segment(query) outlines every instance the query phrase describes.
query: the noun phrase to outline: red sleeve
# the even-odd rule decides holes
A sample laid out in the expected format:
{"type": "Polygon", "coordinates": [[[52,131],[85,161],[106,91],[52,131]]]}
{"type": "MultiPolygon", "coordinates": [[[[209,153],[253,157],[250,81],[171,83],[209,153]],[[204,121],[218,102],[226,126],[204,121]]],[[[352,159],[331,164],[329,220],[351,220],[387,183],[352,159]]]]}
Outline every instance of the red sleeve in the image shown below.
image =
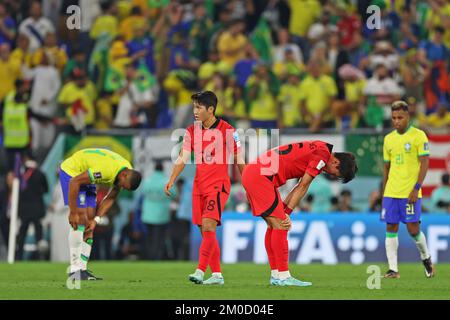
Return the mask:
{"type": "Polygon", "coordinates": [[[322,172],[323,169],[328,161],[330,157],[330,152],[329,152],[325,150],[320,150],[320,149],[315,152],[312,155],[307,167],[306,172],[307,173],[313,177],[315,177],[322,172]]]}
{"type": "Polygon", "coordinates": [[[193,150],[193,132],[192,127],[188,127],[186,130],[183,140],[183,149],[189,152],[192,152],[193,150]]]}

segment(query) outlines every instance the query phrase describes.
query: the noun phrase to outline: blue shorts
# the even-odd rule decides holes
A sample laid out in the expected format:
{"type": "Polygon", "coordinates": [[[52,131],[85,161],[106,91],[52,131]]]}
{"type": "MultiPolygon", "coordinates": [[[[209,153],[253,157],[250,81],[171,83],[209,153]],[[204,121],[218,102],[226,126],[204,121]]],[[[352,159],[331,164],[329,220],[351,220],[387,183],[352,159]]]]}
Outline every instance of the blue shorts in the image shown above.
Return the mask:
{"type": "Polygon", "coordinates": [[[420,221],[421,213],[421,209],[422,199],[418,199],[414,204],[409,204],[408,199],[402,198],[397,198],[383,197],[382,210],[380,220],[390,224],[398,224],[400,221],[404,223],[411,223],[420,221]]]}
{"type": "MultiPolygon", "coordinates": [[[[84,208],[88,207],[95,208],[96,206],[96,184],[90,184],[88,185],[84,185],[80,186],[80,188],[77,199],[77,208],[84,208]]],[[[65,172],[61,168],[60,172],[59,177],[64,199],[64,204],[68,206],[69,188],[69,184],[72,177],[65,172]]]]}

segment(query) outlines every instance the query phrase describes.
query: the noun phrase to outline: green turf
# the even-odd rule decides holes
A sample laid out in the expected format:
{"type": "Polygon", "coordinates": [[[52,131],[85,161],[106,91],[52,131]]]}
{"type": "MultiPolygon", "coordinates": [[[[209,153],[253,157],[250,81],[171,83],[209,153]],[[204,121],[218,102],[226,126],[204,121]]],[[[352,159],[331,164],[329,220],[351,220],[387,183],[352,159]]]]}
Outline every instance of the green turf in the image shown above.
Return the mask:
{"type": "MultiPolygon", "coordinates": [[[[81,282],[81,290],[68,290],[65,284],[65,275],[66,265],[46,263],[18,263],[14,265],[0,264],[0,299],[368,299],[450,299],[450,264],[437,265],[437,277],[430,279],[425,278],[421,264],[400,264],[401,279],[382,279],[380,290],[369,290],[366,285],[368,276],[367,265],[356,266],[345,264],[329,266],[315,264],[309,265],[291,265],[291,273],[303,280],[312,281],[314,286],[305,288],[285,287],[272,287],[268,285],[269,274],[267,265],[258,265],[246,263],[223,265],[223,271],[226,285],[210,287],[190,283],[186,278],[195,268],[195,263],[149,262],[91,262],[90,267],[96,274],[106,279],[102,281],[81,282]]],[[[386,271],[386,266],[379,263],[382,272],[386,271]]]]}

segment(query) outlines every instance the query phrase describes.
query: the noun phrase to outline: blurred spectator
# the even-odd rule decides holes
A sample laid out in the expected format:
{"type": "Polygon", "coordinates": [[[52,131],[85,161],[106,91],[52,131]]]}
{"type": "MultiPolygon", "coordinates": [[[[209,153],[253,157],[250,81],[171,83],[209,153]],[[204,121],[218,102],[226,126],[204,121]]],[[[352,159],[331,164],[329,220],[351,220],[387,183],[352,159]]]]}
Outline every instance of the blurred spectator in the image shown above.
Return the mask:
{"type": "Polygon", "coordinates": [[[432,210],[436,212],[444,212],[449,213],[448,208],[449,210],[450,204],[450,176],[447,172],[441,176],[441,186],[440,186],[432,191],[431,198],[432,210]]]}
{"type": "Polygon", "coordinates": [[[17,259],[22,260],[23,258],[24,247],[29,225],[33,223],[34,229],[35,244],[39,247],[43,245],[41,243],[43,236],[41,220],[45,216],[46,212],[43,196],[48,192],[48,185],[47,180],[43,172],[39,169],[35,160],[27,153],[24,157],[24,162],[21,183],[18,215],[20,219],[20,227],[17,242],[17,259]]]}
{"type": "Polygon", "coordinates": [[[21,66],[19,61],[11,56],[10,48],[8,43],[4,43],[0,45],[0,79],[2,79],[2,83],[0,86],[0,102],[4,99],[8,93],[14,90],[14,84],[17,79],[21,77],[21,66]]]}
{"type": "Polygon", "coordinates": [[[90,56],[92,48],[94,44],[93,40],[90,36],[90,31],[98,15],[101,13],[100,0],[78,0],[78,4],[81,10],[81,28],[79,31],[79,50],[84,52],[85,56],[90,56]]]}
{"type": "Polygon", "coordinates": [[[320,71],[321,66],[317,61],[311,60],[308,64],[308,74],[300,85],[301,108],[305,123],[310,123],[309,131],[313,132],[317,132],[322,128],[332,126],[332,122],[331,105],[337,93],[337,89],[336,84],[332,77],[324,74],[320,71]]]}
{"type": "Polygon", "coordinates": [[[104,1],[100,3],[102,13],[95,20],[90,31],[90,38],[96,40],[100,37],[106,35],[111,39],[114,39],[118,33],[118,20],[117,16],[118,10],[116,1],[104,1]]]}
{"type": "Polygon", "coordinates": [[[228,85],[225,91],[225,104],[232,110],[233,116],[232,123],[233,121],[236,128],[240,128],[244,130],[250,127],[248,119],[247,109],[244,98],[244,91],[242,87],[238,85],[236,78],[233,76],[229,77],[228,85]]]}
{"type": "MultiPolygon", "coordinates": [[[[114,221],[115,217],[119,215],[121,210],[119,205],[117,201],[114,201],[113,205],[109,210],[107,216],[103,217],[102,221],[96,225],[93,237],[91,260],[109,260],[113,259],[112,247],[112,243],[114,232],[114,221]]],[[[97,186],[97,209],[100,204],[107,195],[110,189],[106,186],[97,186]]]]}
{"type": "Polygon", "coordinates": [[[406,6],[401,14],[400,37],[398,47],[401,51],[401,52],[405,52],[410,49],[416,48],[419,42],[420,34],[420,29],[419,25],[415,21],[415,16],[413,10],[407,7],[406,6]]]}
{"type": "Polygon", "coordinates": [[[351,191],[350,191],[346,189],[342,190],[339,197],[336,204],[336,201],[333,206],[333,211],[346,212],[350,212],[355,211],[355,209],[352,205],[352,195],[351,191]]]}
{"type": "Polygon", "coordinates": [[[418,119],[420,126],[424,128],[427,131],[431,130],[435,133],[450,133],[450,112],[446,105],[441,104],[436,112],[428,115],[421,113],[419,114],[418,119]]]}
{"type": "Polygon", "coordinates": [[[433,36],[428,40],[424,40],[419,43],[419,58],[422,63],[441,61],[447,61],[450,55],[449,49],[444,42],[444,35],[445,29],[441,27],[435,27],[433,36]]]}
{"type": "Polygon", "coordinates": [[[274,47],[273,54],[273,62],[276,63],[281,62],[285,62],[285,55],[288,50],[292,53],[294,62],[303,64],[303,55],[298,46],[290,41],[290,36],[288,30],[284,29],[280,29],[278,32],[278,44],[274,47]]]}
{"type": "Polygon", "coordinates": [[[318,213],[325,213],[330,211],[331,206],[332,190],[330,185],[330,181],[322,175],[318,175],[314,180],[310,186],[308,190],[308,195],[310,198],[310,208],[311,212],[318,213]]]}
{"type": "Polygon", "coordinates": [[[134,62],[135,67],[142,63],[146,64],[149,71],[154,74],[156,70],[155,66],[154,55],[154,42],[152,37],[147,34],[147,24],[145,23],[135,24],[134,23],[132,31],[133,31],[131,39],[127,42],[128,54],[130,57],[138,53],[142,53],[142,57],[141,57],[134,62]]]}
{"type": "Polygon", "coordinates": [[[113,119],[113,101],[112,103],[113,98],[111,92],[101,91],[99,98],[95,103],[95,107],[96,119],[94,124],[94,128],[100,130],[106,130],[112,127],[113,119]]]}
{"type": "Polygon", "coordinates": [[[198,69],[199,65],[198,61],[194,60],[191,56],[189,50],[188,39],[183,32],[177,32],[173,34],[169,43],[170,48],[169,67],[169,71],[176,69],[187,69],[192,71],[196,71],[198,69]]]}
{"type": "Polygon", "coordinates": [[[141,218],[143,223],[147,226],[146,257],[151,260],[161,260],[165,254],[166,246],[167,227],[170,220],[170,212],[169,214],[171,200],[166,196],[160,192],[165,184],[168,178],[164,171],[163,165],[160,161],[155,164],[155,169],[154,173],[146,178],[143,182],[140,192],[144,197],[142,208],[142,214],[141,218]]]}
{"type": "Polygon", "coordinates": [[[364,89],[364,101],[360,110],[360,114],[364,116],[365,121],[368,126],[376,128],[377,130],[381,130],[383,126],[383,121],[385,120],[390,122],[390,117],[388,112],[384,111],[389,109],[392,102],[400,99],[403,93],[403,89],[398,84],[389,74],[389,70],[384,63],[380,63],[375,68],[374,76],[368,80],[364,89]]]}
{"type": "Polygon", "coordinates": [[[139,6],[133,6],[131,10],[131,14],[121,21],[119,27],[119,35],[122,36],[124,41],[131,41],[135,36],[135,30],[144,27],[144,32],[147,23],[143,15],[139,6]]]}
{"type": "Polygon", "coordinates": [[[318,21],[311,25],[308,30],[307,37],[310,44],[312,46],[321,41],[325,41],[328,34],[332,31],[336,29],[337,27],[330,23],[330,15],[331,17],[330,11],[324,9],[320,16],[318,21]]]}
{"type": "MultiPolygon", "coordinates": [[[[29,71],[25,76],[33,82],[31,93],[31,97],[29,106],[35,115],[40,115],[49,119],[53,119],[56,115],[57,109],[57,103],[56,99],[61,86],[60,74],[52,63],[53,57],[46,52],[42,55],[39,65],[29,71]]],[[[33,117],[30,121],[32,136],[31,149],[39,161],[43,160],[47,152],[52,145],[55,137],[55,128],[53,124],[48,121],[40,121],[33,117]]]]}
{"type": "Polygon", "coordinates": [[[304,126],[304,122],[300,110],[301,105],[300,84],[300,77],[299,73],[293,72],[289,72],[287,78],[287,82],[281,85],[279,94],[277,98],[278,105],[280,117],[278,119],[278,128],[291,128],[304,126]]]}
{"type": "Polygon", "coordinates": [[[371,48],[370,43],[362,36],[361,32],[354,32],[352,41],[349,45],[347,50],[349,54],[349,59],[351,64],[357,68],[364,69],[364,65],[367,61],[365,58],[369,55],[371,48]]]}
{"type": "Polygon", "coordinates": [[[444,30],[443,35],[445,45],[450,49],[450,3],[445,0],[430,0],[428,2],[431,9],[427,11],[426,26],[430,33],[429,36],[432,39],[437,30],[434,28],[439,27],[444,30]]]}
{"type": "Polygon", "coordinates": [[[192,122],[193,116],[191,101],[191,96],[196,86],[195,76],[192,72],[184,70],[174,70],[168,74],[163,83],[164,88],[169,95],[169,99],[171,100],[171,109],[173,110],[172,123],[172,128],[185,128],[192,122]]]}
{"type": "Polygon", "coordinates": [[[192,195],[193,177],[186,180],[182,179],[178,180],[177,188],[182,189],[178,196],[179,202],[178,209],[175,216],[172,220],[170,230],[170,236],[173,248],[174,248],[174,258],[177,260],[189,260],[190,246],[191,219],[192,211],[192,195]]]}
{"type": "Polygon", "coordinates": [[[213,26],[213,22],[211,20],[207,15],[205,5],[202,3],[194,3],[194,18],[191,23],[191,27],[189,33],[189,48],[191,56],[197,61],[201,62],[206,60],[208,56],[208,40],[213,26]]]}
{"type": "Polygon", "coordinates": [[[368,58],[368,64],[367,66],[370,71],[374,71],[377,65],[384,64],[387,69],[391,71],[398,69],[399,65],[399,55],[395,49],[390,42],[386,41],[379,41],[375,43],[375,46],[368,58]]]}
{"type": "Polygon", "coordinates": [[[219,56],[217,51],[210,51],[208,55],[208,59],[199,66],[198,73],[198,87],[203,88],[206,84],[206,83],[210,81],[210,80],[216,71],[217,72],[219,68],[219,56]]]}
{"type": "Polygon", "coordinates": [[[339,22],[337,24],[337,29],[339,30],[340,38],[340,44],[345,48],[351,45],[355,34],[361,30],[361,22],[359,16],[356,15],[350,7],[342,1],[338,1],[336,5],[336,12],[339,18],[339,22]]]}
{"type": "Polygon", "coordinates": [[[0,4],[0,45],[4,43],[8,43],[11,47],[13,46],[15,37],[16,35],[16,24],[13,18],[8,15],[7,9],[4,3],[2,1],[0,4]]]}
{"type": "Polygon", "coordinates": [[[321,16],[322,10],[320,2],[316,0],[301,1],[293,0],[287,0],[291,11],[289,23],[289,29],[290,33],[293,37],[294,42],[299,45],[304,57],[305,61],[309,61],[309,45],[307,39],[307,33],[309,29],[317,19],[321,16]]]}
{"type": "MultiPolygon", "coordinates": [[[[236,77],[237,84],[244,87],[248,79],[252,74],[255,67],[260,61],[252,55],[251,51],[247,51],[245,57],[245,58],[238,60],[234,66],[233,72],[236,77]]],[[[218,69],[219,69],[228,74],[230,73],[230,69],[228,64],[222,61],[218,65],[218,69]]]]}
{"type": "Polygon", "coordinates": [[[285,50],[283,60],[273,64],[273,71],[278,78],[283,81],[287,80],[288,75],[294,73],[300,76],[304,73],[305,67],[303,63],[295,60],[294,52],[289,48],[285,50]]]}
{"type": "Polygon", "coordinates": [[[418,54],[416,49],[409,49],[401,60],[400,69],[400,73],[403,83],[405,90],[404,95],[408,97],[413,97],[417,101],[423,101],[424,95],[423,96],[424,83],[427,71],[427,69],[419,62],[418,58],[418,54]]]}
{"type": "Polygon", "coordinates": [[[268,66],[263,64],[259,64],[254,67],[255,70],[252,76],[248,78],[246,85],[247,96],[249,100],[249,117],[251,121],[251,127],[255,128],[268,129],[276,128],[277,126],[278,112],[276,104],[277,89],[275,84],[276,80],[270,73],[268,66]]]}
{"type": "Polygon", "coordinates": [[[381,182],[378,189],[371,192],[369,196],[369,211],[372,212],[381,212],[382,208],[382,201],[383,195],[382,188],[383,186],[381,182]]]}
{"type": "MultiPolygon", "coordinates": [[[[3,103],[2,121],[3,125],[3,145],[6,154],[7,170],[12,170],[14,167],[16,153],[23,155],[29,150],[30,144],[30,135],[29,112],[28,105],[30,97],[30,84],[28,81],[16,80],[15,85],[18,88],[9,92],[3,103]]],[[[1,46],[8,46],[6,43],[1,46]]]]}
{"type": "Polygon", "coordinates": [[[245,25],[242,20],[233,20],[229,25],[226,31],[221,34],[218,39],[217,47],[221,60],[229,65],[229,67],[233,68],[237,61],[238,61],[246,57],[246,50],[250,50],[249,47],[249,43],[247,38],[243,32],[245,25]]]}
{"type": "Polygon", "coordinates": [[[116,115],[113,122],[114,126],[121,128],[128,128],[137,127],[135,128],[155,127],[157,115],[156,103],[157,99],[157,88],[148,86],[146,87],[139,86],[136,69],[130,64],[126,69],[126,82],[123,88],[118,93],[120,98],[116,115]]]}
{"type": "Polygon", "coordinates": [[[62,74],[62,78],[65,83],[70,77],[75,69],[84,70],[82,71],[87,72],[87,61],[85,52],[79,48],[78,48],[73,51],[72,56],[68,61],[65,66],[62,74]]]}
{"type": "Polygon", "coordinates": [[[19,27],[19,33],[22,33],[28,37],[30,41],[29,50],[30,53],[33,53],[42,46],[43,46],[45,37],[49,32],[55,33],[55,28],[51,21],[45,17],[42,16],[42,7],[40,1],[33,0],[30,5],[29,10],[30,16],[24,20],[22,22],[19,27]]]}
{"type": "Polygon", "coordinates": [[[21,66],[30,67],[31,65],[31,59],[32,55],[30,54],[28,49],[30,41],[27,36],[23,34],[19,34],[16,41],[16,48],[12,51],[11,56],[12,59],[16,59],[20,64],[21,66]]]}
{"type": "Polygon", "coordinates": [[[134,229],[133,224],[135,212],[131,211],[128,216],[127,223],[122,227],[119,240],[116,254],[116,258],[120,260],[136,260],[141,257],[143,248],[142,241],[142,234],[135,230],[134,229]]]}
{"type": "Polygon", "coordinates": [[[336,131],[347,130],[351,128],[356,128],[359,122],[359,113],[360,105],[363,99],[363,91],[365,87],[365,80],[364,73],[357,68],[349,64],[345,64],[338,69],[339,76],[342,81],[344,93],[344,95],[332,103],[331,107],[335,118],[336,131]]]}
{"type": "Polygon", "coordinates": [[[70,131],[75,129],[75,132],[79,132],[93,125],[95,116],[94,101],[97,95],[94,84],[88,79],[86,73],[79,69],[74,69],[72,76],[72,80],[65,84],[60,91],[58,98],[58,103],[61,104],[65,113],[65,123],[70,123],[72,127],[66,128],[70,131]]]}
{"type": "Polygon", "coordinates": [[[49,31],[45,36],[43,46],[34,52],[31,58],[31,62],[32,66],[36,66],[40,64],[42,59],[43,55],[46,54],[51,62],[51,64],[55,66],[59,72],[62,72],[67,62],[68,58],[66,52],[61,48],[57,45],[57,41],[56,34],[49,31]]]}
{"type": "Polygon", "coordinates": [[[233,110],[230,106],[226,104],[225,89],[226,91],[226,77],[219,72],[215,72],[211,79],[204,88],[204,90],[208,90],[214,92],[218,99],[218,101],[215,113],[216,116],[223,118],[227,121],[233,116],[233,110]]]}

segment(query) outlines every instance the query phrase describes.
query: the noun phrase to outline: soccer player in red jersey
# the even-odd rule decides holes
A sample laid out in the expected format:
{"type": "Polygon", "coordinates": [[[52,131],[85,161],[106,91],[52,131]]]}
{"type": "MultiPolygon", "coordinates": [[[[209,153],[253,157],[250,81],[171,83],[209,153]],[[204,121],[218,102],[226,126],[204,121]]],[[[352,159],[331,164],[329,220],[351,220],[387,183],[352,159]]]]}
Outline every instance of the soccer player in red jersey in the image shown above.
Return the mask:
{"type": "Polygon", "coordinates": [[[240,153],[240,143],[238,135],[233,127],[225,121],[216,117],[215,112],[217,101],[216,95],[210,91],[204,91],[192,95],[195,123],[187,128],[184,138],[183,146],[173,168],[172,173],[165,187],[165,193],[170,196],[170,189],[190,158],[191,151],[195,154],[196,174],[193,185],[192,204],[192,222],[199,227],[202,234],[202,240],[199,252],[199,262],[196,271],[189,276],[189,280],[198,284],[224,284],[220,266],[220,249],[216,234],[216,227],[221,224],[221,214],[229,197],[231,184],[228,172],[229,155],[233,155],[234,161],[238,166],[240,173],[244,168],[245,164],[240,153]],[[208,264],[212,272],[212,276],[206,280],[202,280],[208,264]]]}
{"type": "Polygon", "coordinates": [[[287,235],[291,223],[289,218],[290,214],[304,196],[314,178],[323,171],[332,176],[339,178],[345,183],[353,179],[358,169],[354,155],[350,153],[332,153],[333,146],[321,141],[304,141],[281,146],[268,151],[246,166],[242,174],[242,182],[252,209],[253,215],[262,217],[268,224],[265,237],[265,246],[271,269],[270,285],[287,286],[308,286],[312,283],[298,280],[290,275],[288,267],[289,253],[287,235]],[[288,179],[301,178],[300,182],[289,192],[285,200],[283,202],[277,188],[285,184],[288,179]]]}

